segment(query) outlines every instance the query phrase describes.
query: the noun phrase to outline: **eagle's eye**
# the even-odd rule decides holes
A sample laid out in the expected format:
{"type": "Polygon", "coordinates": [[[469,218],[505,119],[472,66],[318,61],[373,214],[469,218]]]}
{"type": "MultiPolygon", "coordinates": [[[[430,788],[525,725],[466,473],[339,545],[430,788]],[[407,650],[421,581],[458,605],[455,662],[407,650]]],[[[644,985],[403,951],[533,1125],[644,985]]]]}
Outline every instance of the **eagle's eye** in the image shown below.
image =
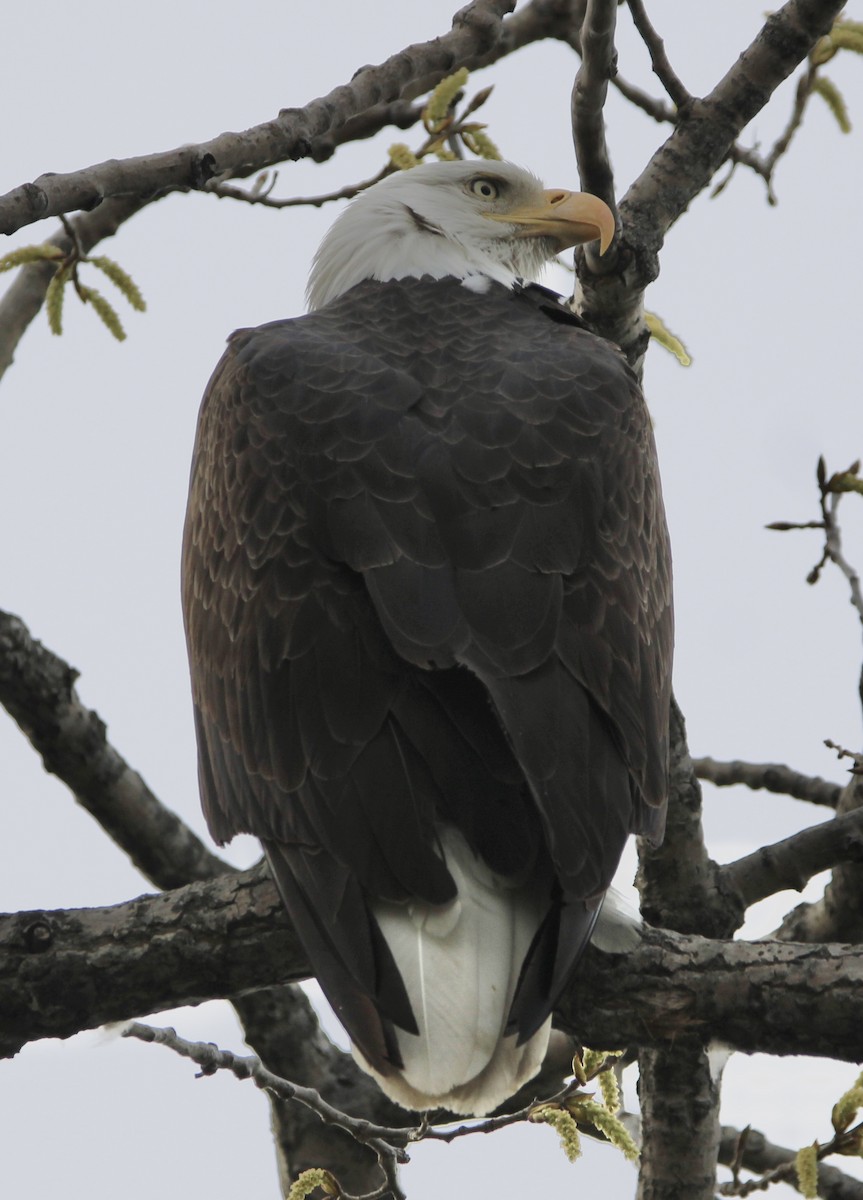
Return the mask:
{"type": "Polygon", "coordinates": [[[489,201],[495,200],[499,196],[500,188],[498,184],[490,178],[484,177],[477,177],[470,181],[468,186],[472,194],[489,201]]]}

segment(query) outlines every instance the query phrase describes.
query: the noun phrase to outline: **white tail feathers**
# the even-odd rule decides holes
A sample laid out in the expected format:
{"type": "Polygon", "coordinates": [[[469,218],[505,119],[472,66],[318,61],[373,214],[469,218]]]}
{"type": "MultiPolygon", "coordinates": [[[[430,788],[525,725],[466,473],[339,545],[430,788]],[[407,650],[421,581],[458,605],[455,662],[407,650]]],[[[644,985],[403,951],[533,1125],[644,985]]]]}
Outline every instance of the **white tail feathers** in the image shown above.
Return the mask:
{"type": "Polygon", "coordinates": [[[352,1052],[360,1065],[375,1077],[387,1095],[402,1106],[419,1111],[440,1107],[463,1114],[482,1115],[496,1108],[539,1070],[548,1044],[550,1019],[524,1045],[516,1046],[516,1035],[502,1036],[522,963],[547,906],[547,889],[532,879],[518,887],[496,875],[475,856],[460,833],[449,826],[439,830],[444,857],[458,888],[458,899],[442,907],[375,902],[372,910],[399,966],[420,1032],[418,1036],[395,1030],[404,1066],[401,1072],[385,1077],[371,1069],[356,1047],[352,1052]]]}
{"type": "Polygon", "coordinates": [[[637,947],[641,939],[641,928],[642,924],[640,914],[624,895],[611,886],[605,894],[591,939],[591,944],[602,952],[616,954],[631,952],[637,947]]]}

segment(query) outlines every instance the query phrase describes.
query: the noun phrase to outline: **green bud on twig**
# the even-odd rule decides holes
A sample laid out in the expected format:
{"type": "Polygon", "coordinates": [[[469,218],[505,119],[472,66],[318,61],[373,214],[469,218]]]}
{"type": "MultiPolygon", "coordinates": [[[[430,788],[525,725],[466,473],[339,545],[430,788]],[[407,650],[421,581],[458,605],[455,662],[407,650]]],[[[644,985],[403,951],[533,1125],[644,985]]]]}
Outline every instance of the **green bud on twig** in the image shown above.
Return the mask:
{"type": "Polygon", "coordinates": [[[819,75],[812,84],[812,91],[824,99],[834,116],[842,132],[848,134],[851,130],[851,124],[844,98],[838,88],[830,79],[819,75]]]}
{"type": "Polygon", "coordinates": [[[817,1200],[818,1194],[818,1141],[809,1146],[805,1147],[798,1151],[795,1160],[795,1169],[797,1176],[799,1191],[805,1200],[817,1200]]]}
{"type": "Polygon", "coordinates": [[[37,261],[59,261],[65,257],[60,249],[47,243],[23,246],[0,257],[0,273],[37,261]]]}
{"type": "Polygon", "coordinates": [[[645,322],[652,338],[660,345],[674,355],[683,367],[691,366],[692,359],[682,341],[668,329],[661,317],[654,313],[645,311],[645,322]]]}
{"type": "Polygon", "coordinates": [[[856,1086],[843,1094],[834,1106],[832,1112],[832,1122],[834,1129],[837,1133],[843,1132],[851,1126],[859,1109],[863,1106],[863,1088],[856,1086]]]}
{"type": "Polygon", "coordinates": [[[611,1143],[620,1149],[628,1160],[633,1161],[639,1157],[639,1150],[632,1137],[617,1116],[609,1111],[605,1105],[589,1098],[575,1097],[567,1102],[567,1107],[575,1119],[591,1124],[601,1131],[611,1143]]]}
{"type": "Polygon", "coordinates": [[[562,1148],[570,1162],[575,1162],[581,1155],[580,1137],[576,1121],[569,1112],[555,1105],[543,1105],[531,1111],[529,1115],[529,1120],[536,1123],[547,1123],[556,1130],[560,1136],[562,1148]]]}
{"type": "Polygon", "coordinates": [[[291,1186],[285,1200],[305,1200],[316,1188],[320,1188],[329,1196],[338,1197],[342,1194],[338,1183],[330,1172],[321,1168],[311,1168],[301,1173],[291,1186]]]}
{"type": "Polygon", "coordinates": [[[598,1079],[605,1106],[613,1116],[619,1112],[621,1104],[618,1081],[613,1069],[607,1069],[599,1074],[598,1079]]]}
{"type": "Polygon", "coordinates": [[[485,126],[478,126],[474,128],[463,128],[461,132],[463,140],[470,150],[479,157],[488,160],[500,161],[502,157],[494,142],[484,131],[485,126]]]}
{"type": "Polygon", "coordinates": [[[408,170],[418,165],[419,160],[405,143],[395,143],[389,147],[388,153],[391,163],[399,170],[408,170]]]}
{"type": "Polygon", "coordinates": [[[45,298],[45,307],[50,330],[56,336],[60,336],[62,332],[62,316],[65,288],[72,274],[72,263],[65,263],[54,274],[48,285],[45,298]]]}
{"type": "Polygon", "coordinates": [[[88,258],[84,260],[95,266],[104,273],[125,297],[134,309],[142,312],[146,310],[146,304],[138,287],[127,273],[113,260],[104,256],[88,258]]]}
{"type": "Polygon", "coordinates": [[[449,117],[450,110],[458,94],[467,82],[469,75],[468,69],[464,67],[440,81],[433,91],[423,112],[423,118],[427,126],[435,132],[449,117]]]}
{"type": "Polygon", "coordinates": [[[111,333],[119,341],[125,340],[126,335],[118,316],[116,312],[108,301],[96,289],[79,285],[78,290],[80,296],[83,301],[91,304],[94,310],[111,333]]]}

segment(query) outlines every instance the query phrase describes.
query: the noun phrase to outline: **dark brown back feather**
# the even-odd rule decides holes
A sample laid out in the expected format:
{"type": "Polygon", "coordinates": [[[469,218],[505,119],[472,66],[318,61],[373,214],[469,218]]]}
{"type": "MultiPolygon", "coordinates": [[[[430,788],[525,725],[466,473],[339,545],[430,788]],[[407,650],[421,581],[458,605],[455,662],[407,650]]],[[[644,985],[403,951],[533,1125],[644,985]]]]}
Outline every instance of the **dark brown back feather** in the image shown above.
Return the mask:
{"type": "Polygon", "coordinates": [[[523,1039],[543,1022],[584,944],[629,832],[660,833],[666,790],[671,644],[670,559],[649,417],[633,376],[618,351],[580,328],[541,291],[473,293],[454,280],[362,284],[316,314],[235,333],[204,397],[196,445],[183,553],[183,592],[206,817],[218,842],[245,830],[263,839],[285,900],[327,991],[355,1041],[381,1071],[395,1059],[391,1022],[411,1028],[403,987],[367,906],[367,897],[444,903],[455,886],[437,851],[436,822],[452,822],[496,871],[517,876],[546,863],[550,911],[528,958],[510,1020],[523,1039]]]}

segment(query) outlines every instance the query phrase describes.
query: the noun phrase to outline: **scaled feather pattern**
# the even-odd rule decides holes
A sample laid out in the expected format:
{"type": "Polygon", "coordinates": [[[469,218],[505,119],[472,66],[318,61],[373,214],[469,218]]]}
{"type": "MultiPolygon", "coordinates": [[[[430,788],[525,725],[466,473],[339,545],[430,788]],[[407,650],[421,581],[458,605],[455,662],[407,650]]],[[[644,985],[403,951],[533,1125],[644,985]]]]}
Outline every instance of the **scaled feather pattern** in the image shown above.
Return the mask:
{"type": "Polygon", "coordinates": [[[597,200],[543,187],[511,164],[447,163],[414,168],[368,190],[340,217],[320,249],[310,280],[310,314],[234,334],[204,396],[195,450],[183,553],[183,592],[205,814],[218,842],[245,831],[260,837],[288,912],[361,1064],[404,1106],[479,1114],[494,1109],[540,1069],[553,1010],[585,947],[629,833],[661,837],[666,793],[672,628],[670,558],[649,416],[635,379],[618,349],[591,334],[551,292],[521,281],[562,246],[612,234],[597,200]]]}

